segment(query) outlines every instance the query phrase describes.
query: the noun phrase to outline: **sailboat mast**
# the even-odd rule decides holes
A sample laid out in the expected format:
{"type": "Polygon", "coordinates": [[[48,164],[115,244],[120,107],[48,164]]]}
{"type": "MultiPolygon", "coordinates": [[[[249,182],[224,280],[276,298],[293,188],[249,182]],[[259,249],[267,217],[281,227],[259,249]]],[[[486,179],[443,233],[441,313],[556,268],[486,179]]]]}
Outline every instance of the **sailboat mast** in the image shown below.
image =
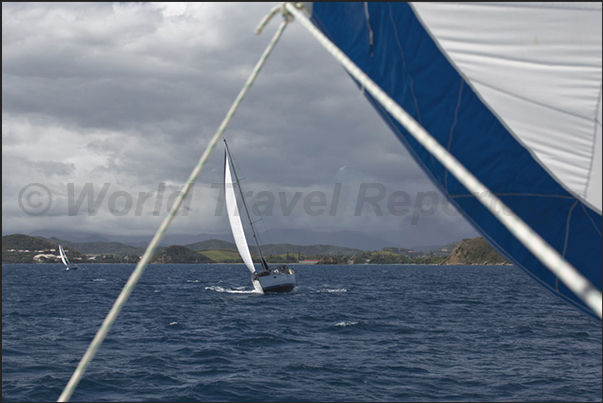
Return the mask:
{"type": "MultiPolygon", "coordinates": [[[[256,244],[261,260],[260,264],[267,270],[269,269],[263,257],[256,234],[248,209],[246,204],[244,195],[235,169],[234,164],[231,164],[232,171],[240,193],[242,202],[252,230],[254,240],[256,244]]],[[[229,157],[229,160],[232,160],[231,155],[225,138],[224,137],[225,150],[229,157]]]]}

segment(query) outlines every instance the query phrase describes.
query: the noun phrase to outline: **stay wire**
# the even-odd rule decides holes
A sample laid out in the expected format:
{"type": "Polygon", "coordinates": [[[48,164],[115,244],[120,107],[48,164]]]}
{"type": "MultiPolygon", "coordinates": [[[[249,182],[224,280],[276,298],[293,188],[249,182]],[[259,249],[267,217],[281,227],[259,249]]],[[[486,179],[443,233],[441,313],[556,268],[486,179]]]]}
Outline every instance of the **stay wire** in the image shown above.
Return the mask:
{"type": "MultiPolygon", "coordinates": [[[[205,164],[245,96],[248,92],[273,49],[280,38],[290,19],[283,11],[284,18],[253,70],[216,132],[213,136],[192,172],[170,211],[163,221],[115,302],[79,363],[77,367],[57,401],[64,402],[69,400],[90,363],[106,337],[109,330],[116,319],[152,257],[155,250],[191,189],[205,164]]],[[[274,12],[269,16],[272,17],[279,9],[274,12]]],[[[265,25],[266,21],[262,21],[261,26],[265,25]]]]}

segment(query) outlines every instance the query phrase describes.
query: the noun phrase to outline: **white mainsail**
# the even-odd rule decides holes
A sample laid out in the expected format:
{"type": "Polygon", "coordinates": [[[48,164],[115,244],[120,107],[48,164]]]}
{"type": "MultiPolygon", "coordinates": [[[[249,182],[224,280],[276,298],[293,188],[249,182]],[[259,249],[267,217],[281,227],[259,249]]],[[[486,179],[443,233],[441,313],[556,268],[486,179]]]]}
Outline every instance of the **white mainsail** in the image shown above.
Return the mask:
{"type": "Polygon", "coordinates": [[[225,199],[230,225],[236,245],[240,255],[248,269],[253,273],[256,272],[246,239],[243,227],[237,207],[236,196],[234,189],[235,184],[232,180],[230,169],[230,160],[227,152],[226,154],[224,182],[225,188],[225,199]]]}
{"type": "Polygon", "coordinates": [[[64,250],[60,244],[59,247],[60,257],[65,266],[69,266],[69,262],[64,251],[64,250]]]}

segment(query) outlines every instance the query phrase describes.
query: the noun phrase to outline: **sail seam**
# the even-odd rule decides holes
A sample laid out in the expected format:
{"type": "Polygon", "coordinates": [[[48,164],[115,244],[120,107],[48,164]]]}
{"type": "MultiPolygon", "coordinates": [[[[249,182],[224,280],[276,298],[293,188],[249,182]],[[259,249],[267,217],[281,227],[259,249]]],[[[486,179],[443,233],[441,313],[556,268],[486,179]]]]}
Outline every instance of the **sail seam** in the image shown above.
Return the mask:
{"type": "Polygon", "coordinates": [[[393,16],[393,12],[391,4],[389,4],[390,10],[390,17],[391,25],[395,33],[396,42],[402,57],[403,66],[405,74],[408,76],[410,83],[410,91],[413,98],[417,115],[417,120],[422,126],[422,121],[417,98],[414,91],[414,81],[412,77],[409,73],[407,69],[406,60],[399,38],[399,36],[393,16]]]}
{"type": "Polygon", "coordinates": [[[583,196],[586,200],[589,187],[592,177],[593,167],[595,156],[596,138],[597,126],[601,126],[601,122],[598,121],[598,112],[601,107],[601,100],[603,96],[603,80],[599,87],[599,95],[596,102],[596,106],[594,110],[594,129],[592,138],[592,142],[590,164],[588,170],[588,176],[584,190],[583,196]]]}
{"type": "MultiPolygon", "coordinates": [[[[491,192],[492,195],[499,196],[512,196],[519,197],[517,196],[524,197],[522,196],[539,197],[558,198],[561,199],[575,199],[575,197],[571,196],[553,195],[541,194],[519,193],[501,193],[491,192]]],[[[474,197],[474,194],[460,194],[458,195],[450,194],[450,197],[457,198],[463,198],[474,197]]]]}
{"type": "Polygon", "coordinates": [[[471,56],[474,57],[479,57],[481,60],[491,62],[496,65],[503,61],[506,63],[513,63],[520,66],[532,67],[531,66],[554,68],[575,69],[580,69],[584,71],[588,71],[595,75],[599,70],[599,64],[591,63],[592,64],[578,63],[564,62],[556,61],[553,66],[549,63],[543,61],[533,60],[526,57],[521,57],[509,55],[505,55],[505,57],[499,56],[495,54],[488,54],[481,51],[473,51],[465,49],[461,51],[457,52],[465,57],[471,56]]]}
{"type": "Polygon", "coordinates": [[[590,215],[587,210],[584,203],[581,203],[582,207],[583,210],[585,214],[590,220],[597,233],[601,236],[603,236],[602,232],[600,231],[595,222],[590,215]]]}
{"type": "MultiPolygon", "coordinates": [[[[449,140],[447,150],[450,151],[453,137],[453,132],[458,120],[458,112],[460,108],[462,96],[462,93],[464,85],[465,80],[460,80],[458,95],[457,104],[455,109],[453,122],[450,129],[449,136],[449,140]]],[[[446,169],[444,179],[445,187],[448,191],[448,175],[449,171],[446,169]]]]}
{"type": "Polygon", "coordinates": [[[578,203],[577,199],[570,209],[568,213],[566,228],[566,234],[564,247],[563,251],[562,256],[565,257],[569,240],[570,224],[571,217],[573,210],[578,203]]]}
{"type": "Polygon", "coordinates": [[[364,8],[366,19],[368,31],[369,41],[369,53],[372,58],[373,55],[373,31],[370,24],[370,17],[368,7],[368,2],[364,2],[364,8]]]}
{"type": "Polygon", "coordinates": [[[530,104],[535,105],[553,111],[584,120],[591,121],[590,117],[585,116],[575,113],[568,112],[568,111],[563,109],[557,108],[532,100],[528,98],[513,94],[500,88],[484,82],[478,79],[472,78],[471,82],[477,83],[483,86],[506,95],[513,98],[518,99],[530,104]]]}

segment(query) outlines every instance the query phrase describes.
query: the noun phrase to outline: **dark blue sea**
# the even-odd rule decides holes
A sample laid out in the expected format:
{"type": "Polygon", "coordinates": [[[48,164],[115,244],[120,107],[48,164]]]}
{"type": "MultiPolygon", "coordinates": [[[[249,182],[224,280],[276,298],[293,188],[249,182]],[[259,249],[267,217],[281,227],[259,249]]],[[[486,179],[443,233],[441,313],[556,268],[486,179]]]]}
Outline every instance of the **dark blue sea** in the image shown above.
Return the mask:
{"type": "MultiPolygon", "coordinates": [[[[296,266],[298,286],[291,294],[260,295],[253,293],[249,273],[243,265],[152,265],[147,269],[73,395],[71,401],[571,401],[602,401],[602,342],[601,323],[561,301],[513,266],[408,266],[402,265],[296,266]]],[[[134,265],[82,265],[78,271],[67,271],[58,265],[2,265],[2,401],[56,401],[133,269],[134,265]]]]}

